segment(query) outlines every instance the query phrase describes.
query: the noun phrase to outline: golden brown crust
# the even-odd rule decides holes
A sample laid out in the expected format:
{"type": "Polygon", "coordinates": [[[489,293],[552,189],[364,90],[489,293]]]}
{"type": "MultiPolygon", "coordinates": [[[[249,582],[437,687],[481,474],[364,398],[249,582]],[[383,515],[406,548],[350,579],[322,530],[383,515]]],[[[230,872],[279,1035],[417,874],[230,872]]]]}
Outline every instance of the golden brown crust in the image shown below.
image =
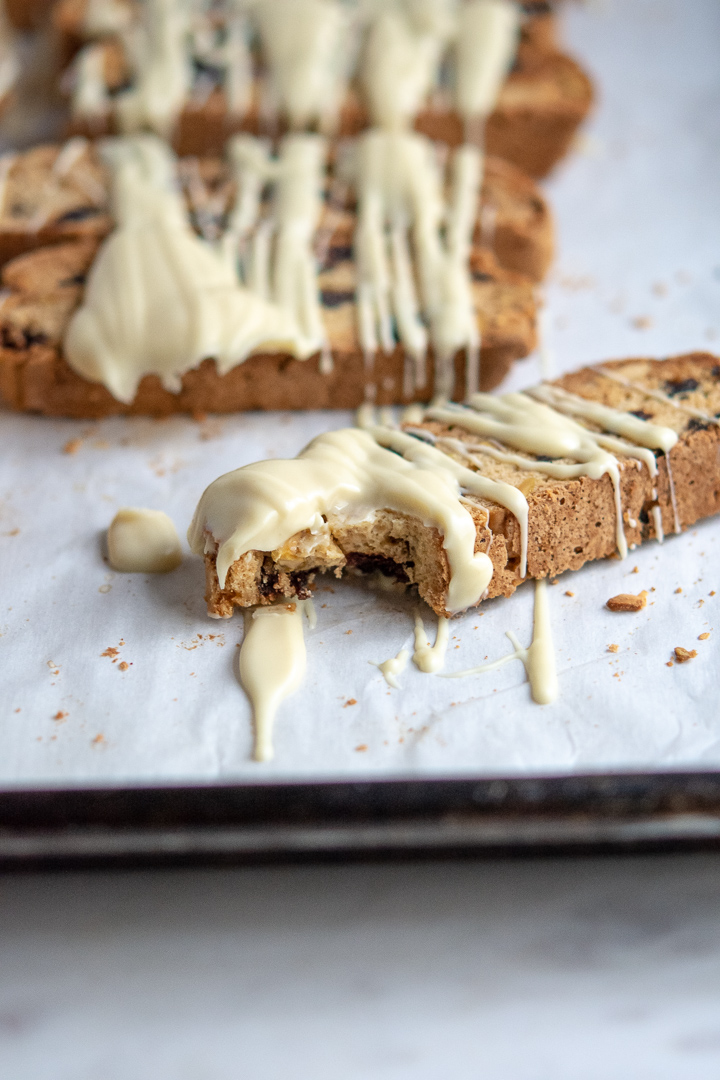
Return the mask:
{"type": "MultiPolygon", "coordinates": [[[[529,510],[527,578],[553,577],[567,570],[577,570],[588,561],[613,556],[616,551],[616,517],[613,487],[609,477],[556,481],[539,472],[496,463],[486,456],[483,471],[519,486],[532,479],[526,490],[529,510]]],[[[619,409],[635,410],[640,396],[645,417],[674,428],[679,436],[670,458],[679,523],[684,530],[701,519],[720,512],[720,425],[704,421],[646,395],[601,377],[595,369],[588,368],[556,380],[559,386],[619,409]]],[[[354,562],[354,553],[362,546],[366,570],[375,566],[418,585],[420,594],[438,614],[444,614],[448,579],[447,563],[438,532],[427,528],[425,550],[403,516],[384,511],[377,516],[385,525],[385,535],[355,527],[350,531],[330,521],[332,549],[321,569],[343,569],[354,562]],[[407,544],[407,553],[398,552],[398,542],[407,544]]],[[[605,366],[647,389],[664,389],[678,402],[713,416],[720,413],[720,359],[707,353],[694,353],[659,361],[641,359],[614,362],[605,366]]],[[[306,559],[297,582],[292,582],[292,561],[285,561],[282,580],[275,577],[278,567],[269,556],[254,552],[244,557],[247,562],[234,564],[224,590],[219,589],[212,552],[206,558],[208,611],[223,618],[232,614],[233,605],[261,604],[296,594],[312,584],[312,570],[306,559]]],[[[657,454],[658,474],[654,479],[632,459],[620,459],[620,482],[626,540],[631,547],[655,536],[651,508],[659,505],[665,536],[674,532],[674,514],[665,455],[657,454]]],[[[476,550],[486,550],[493,561],[493,574],[487,597],[508,596],[519,586],[520,529],[514,516],[497,504],[478,499],[470,500],[477,531],[476,550]]],[[[479,440],[460,428],[452,428],[452,436],[478,448],[479,440]]],[[[437,435],[449,429],[435,421],[424,425],[437,435]]]]}

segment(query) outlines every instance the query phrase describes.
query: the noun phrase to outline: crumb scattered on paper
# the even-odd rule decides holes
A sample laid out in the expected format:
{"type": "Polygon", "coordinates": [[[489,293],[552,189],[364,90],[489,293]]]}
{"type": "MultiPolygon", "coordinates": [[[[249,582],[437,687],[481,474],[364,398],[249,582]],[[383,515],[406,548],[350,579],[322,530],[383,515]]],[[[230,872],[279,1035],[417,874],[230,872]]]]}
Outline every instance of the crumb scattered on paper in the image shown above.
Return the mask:
{"type": "Polygon", "coordinates": [[[646,607],[647,601],[647,592],[644,590],[637,594],[622,593],[608,599],[606,606],[610,610],[614,612],[636,612],[646,607]]]}
{"type": "Polygon", "coordinates": [[[691,650],[689,651],[682,647],[674,647],[674,656],[677,663],[684,663],[698,656],[696,650],[691,650]]]}

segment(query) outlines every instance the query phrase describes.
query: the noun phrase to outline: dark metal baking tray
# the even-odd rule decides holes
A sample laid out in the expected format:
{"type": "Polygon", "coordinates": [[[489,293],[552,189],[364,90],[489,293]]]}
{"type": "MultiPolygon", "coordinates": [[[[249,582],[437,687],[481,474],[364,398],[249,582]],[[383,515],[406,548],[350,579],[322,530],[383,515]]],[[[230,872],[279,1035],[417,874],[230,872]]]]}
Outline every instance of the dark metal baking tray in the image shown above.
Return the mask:
{"type": "Polygon", "coordinates": [[[605,851],[714,846],[720,844],[720,772],[675,772],[468,780],[410,780],[334,783],[22,790],[0,792],[0,869],[48,867],[275,861],[425,855],[605,851]]]}

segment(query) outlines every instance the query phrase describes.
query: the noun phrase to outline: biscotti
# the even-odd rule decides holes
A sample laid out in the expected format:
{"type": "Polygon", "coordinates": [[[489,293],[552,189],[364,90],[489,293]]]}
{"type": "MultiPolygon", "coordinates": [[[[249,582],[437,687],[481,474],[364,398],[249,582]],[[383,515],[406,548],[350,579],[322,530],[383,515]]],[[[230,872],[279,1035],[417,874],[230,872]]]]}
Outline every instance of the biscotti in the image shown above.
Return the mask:
{"type": "MultiPolygon", "coordinates": [[[[532,279],[502,267],[487,246],[480,189],[483,157],[471,146],[452,154],[448,200],[432,145],[417,135],[369,132],[361,138],[343,167],[358,187],[335,175],[322,199],[324,143],[313,135],[287,136],[274,156],[267,145],[245,136],[229,148],[238,191],[228,199],[228,175],[217,162],[196,166],[189,169],[184,203],[175,184],[177,166],[164,143],[149,135],[107,145],[122,221],[98,249],[98,235],[41,249],[12,260],[2,272],[7,293],[0,316],[0,392],[12,408],[88,418],[118,413],[223,412],[254,408],[356,407],[364,401],[399,403],[496,385],[513,361],[531,351],[535,340],[535,299],[532,279]]],[[[494,181],[509,197],[496,203],[495,230],[511,260],[534,231],[511,222],[533,220],[543,207],[509,195],[507,165],[498,165],[494,181]]]]}
{"type": "MultiPolygon", "coordinates": [[[[444,38],[442,4],[433,15],[378,11],[368,26],[354,24],[348,9],[329,0],[306,0],[302,12],[297,0],[274,13],[278,23],[264,19],[262,3],[238,22],[236,16],[218,7],[204,33],[196,35],[190,48],[193,76],[180,78],[181,65],[178,61],[176,82],[143,94],[134,105],[131,101],[138,80],[120,32],[115,36],[83,29],[84,3],[66,0],[57,7],[55,19],[69,56],[89,37],[62,82],[73,87],[71,133],[94,137],[119,131],[131,132],[147,126],[170,138],[180,156],[219,153],[230,135],[240,131],[273,135],[284,129],[324,131],[351,137],[370,124],[397,126],[384,115],[388,107],[403,109],[402,126],[415,120],[416,130],[454,146],[466,138],[481,139],[488,153],[508,159],[533,176],[544,176],[568,149],[577,128],[592,104],[592,85],[582,69],[556,46],[554,19],[545,6],[528,5],[512,70],[499,91],[492,90],[492,108],[481,119],[455,98],[459,92],[446,85],[442,56],[456,52],[444,38]],[[309,40],[312,34],[303,23],[317,23],[317,58],[306,57],[308,70],[315,73],[295,86],[292,73],[301,62],[297,42],[292,57],[285,39],[293,30],[282,22],[292,17],[299,20],[298,39],[309,40]],[[367,75],[368,41],[383,18],[408,22],[397,41],[385,42],[381,70],[367,75]],[[397,82],[408,63],[421,65],[406,86],[388,86],[383,105],[375,101],[390,75],[397,82]],[[428,52],[428,71],[423,73],[420,57],[428,52]],[[327,71],[326,86],[317,73],[327,71]],[[226,37],[235,27],[237,40],[226,37]],[[435,28],[424,26],[426,16],[435,28]]],[[[469,69],[485,65],[480,36],[477,55],[469,56],[469,69]]],[[[514,8],[503,0],[479,0],[487,5],[514,8]]]]}
{"type": "Polygon", "coordinates": [[[520,395],[479,395],[466,406],[437,406],[405,422],[400,430],[381,427],[320,437],[294,462],[261,463],[226,475],[210,487],[199,504],[190,536],[195,550],[206,557],[208,613],[228,618],[235,608],[309,596],[317,572],[376,571],[418,587],[420,594],[439,615],[449,615],[493,596],[508,596],[527,578],[543,579],[626,550],[652,537],[660,540],[720,511],[720,358],[704,353],[693,353],[661,361],[642,359],[609,362],[582,370],[520,395]],[[262,490],[276,508],[269,548],[263,545],[262,514],[253,514],[262,490]],[[285,482],[297,493],[287,518],[282,509],[285,482]],[[254,470],[262,474],[266,486],[257,486],[254,470]]]}
{"type": "MultiPolygon", "coordinates": [[[[114,227],[109,206],[109,180],[94,144],[79,136],[62,145],[46,144],[0,159],[0,266],[26,251],[72,240],[102,240],[114,227]]],[[[480,200],[488,222],[486,240],[500,266],[541,282],[553,257],[554,233],[550,209],[539,187],[517,168],[502,159],[487,157],[480,200]]],[[[217,157],[180,160],[177,175],[196,229],[214,239],[222,233],[236,190],[227,161],[217,157]]],[[[348,246],[352,241],[351,228],[347,232],[348,246]]]]}

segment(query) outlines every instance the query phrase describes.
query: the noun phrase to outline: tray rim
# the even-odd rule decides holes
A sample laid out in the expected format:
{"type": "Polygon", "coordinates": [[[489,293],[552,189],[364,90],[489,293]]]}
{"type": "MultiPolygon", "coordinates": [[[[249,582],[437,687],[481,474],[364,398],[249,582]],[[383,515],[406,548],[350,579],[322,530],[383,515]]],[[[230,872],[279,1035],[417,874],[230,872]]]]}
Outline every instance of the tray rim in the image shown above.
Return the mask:
{"type": "Polygon", "coordinates": [[[662,772],[616,772],[451,779],[376,779],[345,781],[225,783],[14,788],[0,790],[0,870],[226,863],[242,864],[312,860],[431,856],[569,853],[683,849],[720,846],[720,769],[662,772]]]}

